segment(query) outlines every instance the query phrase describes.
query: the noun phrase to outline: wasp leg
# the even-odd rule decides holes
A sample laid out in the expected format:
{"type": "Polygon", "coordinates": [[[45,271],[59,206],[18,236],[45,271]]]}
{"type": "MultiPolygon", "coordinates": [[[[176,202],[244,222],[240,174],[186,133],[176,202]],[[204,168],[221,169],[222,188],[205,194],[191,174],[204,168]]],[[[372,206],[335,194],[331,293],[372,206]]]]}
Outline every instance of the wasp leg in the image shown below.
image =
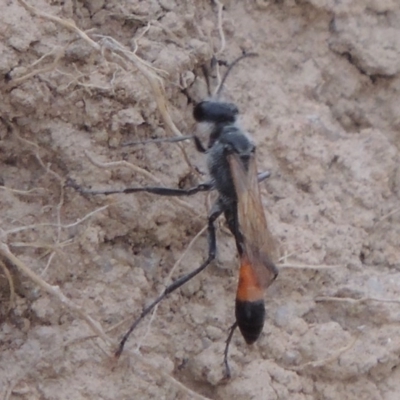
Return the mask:
{"type": "Polygon", "coordinates": [[[266,172],[258,173],[258,181],[259,183],[263,182],[263,181],[271,176],[271,172],[269,171],[264,171],[266,172]]]}
{"type": "Polygon", "coordinates": [[[233,336],[233,334],[238,325],[237,321],[231,326],[230,331],[228,337],[226,341],[226,345],[224,353],[224,359],[225,373],[225,377],[228,379],[230,379],[231,375],[230,369],[228,361],[228,356],[229,346],[233,336]]]}
{"type": "Polygon", "coordinates": [[[141,315],[137,318],[123,337],[120,342],[119,347],[115,354],[116,357],[119,357],[123,350],[125,344],[132,332],[146,315],[150,313],[157,304],[159,303],[171,293],[180,287],[202,271],[215,259],[216,253],[216,236],[214,222],[220,216],[222,212],[218,202],[216,202],[213,208],[208,219],[208,257],[199,267],[190,273],[179,278],[166,288],[162,294],[157,298],[147,307],[142,311],[141,315]]]}
{"type": "MultiPolygon", "coordinates": [[[[71,187],[83,194],[94,194],[92,195],[101,194],[108,195],[122,193],[126,194],[133,193],[142,192],[146,192],[163,196],[188,196],[193,195],[199,192],[206,191],[210,191],[215,189],[215,184],[212,182],[208,182],[202,183],[194,187],[187,189],[170,188],[160,187],[133,187],[121,189],[101,190],[96,190],[83,188],[77,184],[74,180],[70,179],[66,182],[66,186],[71,187]]],[[[258,181],[261,182],[270,177],[271,173],[268,171],[258,174],[258,181]]]]}
{"type": "Polygon", "coordinates": [[[195,144],[196,150],[201,153],[206,153],[207,149],[204,146],[198,136],[193,136],[195,144]]]}
{"type": "Polygon", "coordinates": [[[122,144],[123,147],[130,146],[139,145],[143,145],[153,143],[173,143],[182,141],[187,140],[194,140],[196,150],[202,153],[206,153],[207,149],[204,146],[199,138],[195,135],[190,135],[192,136],[185,136],[169,138],[160,138],[152,139],[141,141],[137,141],[127,142],[122,144]]]}
{"type": "Polygon", "coordinates": [[[161,187],[131,187],[123,189],[98,190],[86,189],[81,187],[75,183],[70,180],[66,185],[72,187],[78,191],[83,194],[100,194],[109,195],[113,194],[122,193],[126,194],[140,192],[146,192],[163,196],[188,196],[193,195],[199,192],[212,190],[214,188],[214,184],[210,182],[203,183],[191,188],[187,189],[180,189],[161,187]]]}
{"type": "Polygon", "coordinates": [[[193,136],[188,135],[190,136],[183,136],[168,138],[159,138],[151,139],[140,141],[136,141],[126,142],[121,145],[123,147],[139,145],[143,145],[153,143],[173,143],[188,140],[192,140],[193,136]]]}

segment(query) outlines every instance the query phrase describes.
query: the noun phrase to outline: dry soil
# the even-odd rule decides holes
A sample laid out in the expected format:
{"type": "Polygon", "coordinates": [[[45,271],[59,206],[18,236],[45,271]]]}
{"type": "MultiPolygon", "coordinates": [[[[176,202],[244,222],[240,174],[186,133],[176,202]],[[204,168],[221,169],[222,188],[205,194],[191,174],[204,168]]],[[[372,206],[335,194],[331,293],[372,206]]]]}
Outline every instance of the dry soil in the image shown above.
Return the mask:
{"type": "Polygon", "coordinates": [[[211,399],[394,400],[400,399],[400,208],[400,6],[398,0],[250,0],[215,2],[203,0],[30,0],[33,10],[19,0],[0,0],[0,166],[0,242],[0,395],[6,400],[89,399],[191,399],[200,396],[211,399]],[[266,293],[267,319],[261,339],[250,348],[236,332],[229,352],[233,378],[225,382],[222,356],[228,328],[233,322],[238,263],[234,243],[223,222],[218,225],[218,259],[205,271],[161,303],[154,318],[147,318],[135,331],[118,363],[112,360],[112,350],[135,316],[161,292],[176,261],[185,254],[172,279],[197,267],[206,257],[207,241],[204,234],[187,250],[192,238],[204,227],[210,199],[204,194],[178,200],[145,194],[83,195],[66,184],[70,179],[87,188],[102,189],[141,185],[189,186],[207,179],[204,156],[196,152],[192,143],[162,143],[123,147],[124,142],[192,133],[192,103],[208,95],[201,67],[209,64],[212,56],[229,63],[244,51],[258,52],[259,57],[246,59],[233,70],[223,93],[225,99],[235,102],[241,111],[241,124],[257,143],[259,171],[271,170],[271,177],[261,186],[266,215],[281,257],[279,277],[266,293]]]}

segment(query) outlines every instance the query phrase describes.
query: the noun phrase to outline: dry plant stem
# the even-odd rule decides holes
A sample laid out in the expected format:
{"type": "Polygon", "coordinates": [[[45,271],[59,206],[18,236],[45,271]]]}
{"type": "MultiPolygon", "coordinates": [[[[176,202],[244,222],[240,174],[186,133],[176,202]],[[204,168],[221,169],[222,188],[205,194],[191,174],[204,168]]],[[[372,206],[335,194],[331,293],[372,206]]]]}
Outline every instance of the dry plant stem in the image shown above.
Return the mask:
{"type": "Polygon", "coordinates": [[[356,303],[377,302],[387,303],[391,303],[400,304],[400,299],[390,299],[382,298],[366,297],[358,299],[343,297],[338,297],[320,296],[313,299],[317,302],[335,302],[356,303]]]}
{"type": "Polygon", "coordinates": [[[133,39],[134,47],[133,52],[135,55],[138,49],[138,40],[139,40],[147,33],[151,26],[151,23],[149,22],[148,21],[147,25],[139,35],[133,39]]]}
{"type": "MultiPolygon", "coordinates": [[[[170,282],[175,270],[179,266],[194,244],[199,238],[207,229],[208,225],[205,225],[196,235],[191,241],[179,258],[175,263],[172,268],[167,277],[164,283],[164,288],[166,288],[170,282]]],[[[157,304],[152,312],[145,334],[142,337],[137,346],[136,351],[140,351],[140,347],[150,331],[151,325],[155,317],[158,307],[160,303],[157,304]]],[[[159,297],[160,295],[163,293],[159,293],[159,297]]]]}
{"type": "Polygon", "coordinates": [[[331,356],[321,360],[317,361],[312,361],[308,362],[296,367],[290,368],[288,369],[295,371],[301,371],[305,368],[310,367],[314,368],[318,368],[330,363],[334,362],[336,360],[344,353],[349,350],[354,346],[358,339],[360,335],[361,334],[357,334],[349,344],[343,347],[336,352],[331,356]]]}
{"type": "Polygon", "coordinates": [[[158,184],[162,184],[160,180],[153,175],[147,171],[133,164],[123,160],[122,161],[106,162],[101,162],[97,160],[85,149],[84,153],[91,163],[99,168],[107,169],[108,168],[114,168],[123,167],[128,168],[132,170],[136,173],[143,176],[148,179],[158,184]]]}
{"type": "Polygon", "coordinates": [[[45,189],[43,188],[35,188],[28,190],[22,190],[14,189],[4,186],[0,186],[0,190],[3,190],[11,192],[19,195],[30,196],[37,196],[41,194],[39,193],[45,191],[45,189]]]}
{"type": "Polygon", "coordinates": [[[51,54],[55,53],[55,57],[52,63],[45,67],[32,71],[29,73],[20,77],[13,79],[10,83],[10,87],[14,87],[18,85],[24,81],[29,79],[39,74],[49,72],[55,69],[58,64],[60,60],[64,55],[66,50],[71,43],[67,43],[69,44],[56,51],[53,50],[47,54],[46,54],[30,66],[32,67],[38,63],[43,59],[51,54]]]}
{"type": "Polygon", "coordinates": [[[298,253],[296,252],[287,253],[287,251],[285,250],[280,249],[282,254],[284,255],[280,257],[278,261],[279,262],[283,264],[288,264],[288,258],[293,255],[298,253]]]}
{"type": "Polygon", "coordinates": [[[82,218],[77,220],[76,222],[68,224],[60,225],[53,223],[46,223],[29,225],[20,227],[6,231],[4,231],[5,236],[6,235],[11,234],[30,229],[36,229],[40,227],[56,227],[60,226],[62,229],[66,229],[77,226],[94,215],[95,214],[104,210],[108,208],[109,206],[110,205],[105,205],[89,213],[82,218]]]}
{"type": "Polygon", "coordinates": [[[222,17],[223,9],[223,5],[219,0],[215,0],[213,1],[217,4],[218,10],[218,30],[221,42],[220,48],[218,52],[215,54],[221,54],[224,50],[226,46],[226,42],[222,24],[223,24],[222,17]]]}
{"type": "Polygon", "coordinates": [[[83,309],[75,304],[63,294],[58,286],[53,286],[49,284],[29,268],[11,252],[5,243],[0,243],[0,253],[19,269],[19,271],[28,277],[43,290],[56,299],[72,313],[77,315],[85,321],[96,334],[108,344],[115,345],[115,342],[106,335],[99,323],[86,314],[83,309]]]}
{"type": "Polygon", "coordinates": [[[0,266],[3,270],[6,277],[8,281],[10,292],[9,301],[9,305],[8,310],[9,312],[12,308],[14,304],[15,300],[15,292],[14,283],[11,275],[7,267],[3,261],[1,259],[0,262],[0,266]]]}
{"type": "Polygon", "coordinates": [[[220,67],[218,63],[217,63],[215,67],[216,69],[216,75],[217,81],[215,89],[213,93],[213,97],[217,96],[217,95],[220,90],[222,80],[220,71],[220,67]]]}
{"type": "Polygon", "coordinates": [[[54,250],[50,255],[47,262],[45,267],[41,273],[41,276],[44,276],[49,268],[51,263],[53,259],[56,254],[56,253],[54,250]]]}
{"type": "MultiPolygon", "coordinates": [[[[113,168],[124,167],[128,168],[154,182],[159,185],[163,185],[161,181],[153,175],[147,171],[141,168],[136,166],[133,164],[123,160],[124,161],[109,162],[105,163],[97,161],[89,152],[85,151],[85,154],[91,163],[96,166],[100,168],[113,168]]],[[[197,210],[188,203],[178,198],[172,198],[172,197],[168,199],[175,203],[184,208],[192,214],[199,216],[197,210]]]]}
{"type": "Polygon", "coordinates": [[[391,216],[399,212],[400,210],[400,208],[396,208],[398,209],[393,210],[379,219],[379,221],[374,225],[374,229],[376,229],[383,221],[387,219],[391,216]]]}
{"type": "MultiPolygon", "coordinates": [[[[137,56],[136,57],[137,48],[136,43],[133,51],[128,50],[119,42],[111,36],[102,35],[98,34],[94,34],[93,36],[102,40],[101,44],[102,50],[107,48],[112,52],[112,56],[119,61],[123,59],[127,60],[130,64],[134,64],[136,67],[136,62],[145,67],[150,71],[145,70],[152,75],[146,78],[157,80],[161,86],[163,91],[163,79],[157,74],[164,75],[169,75],[166,71],[155,67],[146,61],[137,56]],[[134,61],[128,56],[130,55],[135,56],[134,61]]],[[[121,67],[126,64],[120,63],[121,67]]],[[[103,50],[102,55],[105,56],[103,50]]],[[[139,34],[139,39],[141,36],[139,34]]]]}
{"type": "Polygon", "coordinates": [[[54,244],[50,244],[43,242],[37,241],[39,242],[9,242],[8,245],[12,247],[28,247],[40,249],[46,249],[51,251],[52,252],[59,248],[66,246],[74,242],[73,241],[72,239],[68,239],[68,240],[54,244]]]}
{"type": "Polygon", "coordinates": [[[344,266],[338,265],[313,265],[299,264],[283,263],[282,264],[278,264],[276,265],[280,268],[302,269],[310,269],[314,270],[325,269],[340,268],[344,266]]]}
{"type": "Polygon", "coordinates": [[[129,321],[133,320],[132,319],[131,315],[123,320],[115,324],[106,330],[106,333],[109,333],[115,330],[129,321]]]}

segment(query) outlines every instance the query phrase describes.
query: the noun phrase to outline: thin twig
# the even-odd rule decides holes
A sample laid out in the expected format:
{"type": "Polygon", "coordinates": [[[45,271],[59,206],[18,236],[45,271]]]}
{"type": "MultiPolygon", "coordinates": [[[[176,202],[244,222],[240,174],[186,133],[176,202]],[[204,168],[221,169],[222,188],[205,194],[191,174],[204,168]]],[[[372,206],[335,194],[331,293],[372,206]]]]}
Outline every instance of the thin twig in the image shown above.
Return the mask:
{"type": "MultiPolygon", "coordinates": [[[[70,244],[73,243],[73,239],[68,239],[68,240],[54,244],[42,242],[41,241],[33,242],[8,242],[9,246],[16,247],[29,247],[39,249],[44,249],[51,250],[51,253],[52,252],[58,248],[60,248],[70,244]]],[[[57,227],[59,225],[53,224],[57,227]]]]}
{"type": "Polygon", "coordinates": [[[61,227],[62,229],[66,229],[74,227],[80,224],[91,217],[95,214],[104,210],[108,208],[109,206],[110,205],[105,205],[95,210],[90,212],[87,214],[82,218],[77,220],[76,222],[68,224],[63,224],[59,225],[54,223],[45,223],[35,224],[23,226],[6,231],[2,232],[6,235],[20,232],[21,231],[32,229],[36,229],[40,227],[61,227]]]}
{"type": "Polygon", "coordinates": [[[147,25],[138,36],[133,38],[134,48],[132,52],[133,52],[135,55],[138,49],[138,40],[139,40],[147,33],[151,26],[151,23],[149,22],[148,21],[147,25]]]}
{"type": "Polygon", "coordinates": [[[400,299],[374,298],[376,297],[365,297],[357,299],[353,298],[345,297],[334,297],[324,296],[320,296],[313,299],[317,302],[337,302],[356,303],[377,302],[387,303],[391,303],[400,304],[400,299]]]}
{"type": "Polygon", "coordinates": [[[300,269],[309,269],[314,270],[325,269],[340,268],[344,266],[340,265],[315,265],[299,264],[285,263],[281,263],[283,264],[278,264],[276,265],[280,268],[300,269]]]}
{"type": "Polygon", "coordinates": [[[283,256],[280,257],[278,261],[279,262],[284,263],[282,264],[287,264],[288,262],[288,258],[293,255],[298,253],[296,251],[290,252],[292,253],[287,253],[287,251],[285,248],[284,250],[280,249],[282,254],[283,251],[283,256]]]}
{"type": "Polygon", "coordinates": [[[222,82],[219,63],[217,62],[215,67],[216,73],[216,79],[217,79],[215,87],[213,94],[213,97],[218,97],[219,95],[220,90],[222,90],[221,84],[222,82]]]}
{"type": "Polygon", "coordinates": [[[71,42],[62,48],[55,51],[54,49],[50,52],[44,55],[30,66],[32,67],[37,64],[43,59],[48,56],[54,53],[56,54],[52,63],[42,68],[37,69],[17,78],[13,78],[10,82],[10,87],[14,87],[18,85],[24,81],[29,79],[39,74],[53,71],[57,66],[60,60],[64,55],[66,50],[71,43],[71,42]]]}
{"type": "Polygon", "coordinates": [[[102,162],[97,160],[85,149],[84,153],[91,163],[97,167],[102,169],[115,168],[123,167],[128,168],[132,170],[136,173],[143,176],[148,179],[158,184],[161,184],[161,181],[151,173],[135,165],[124,160],[120,161],[106,162],[102,162]]]}
{"type": "Polygon", "coordinates": [[[226,44],[225,36],[223,28],[223,21],[222,17],[223,11],[223,4],[218,0],[214,0],[217,5],[218,9],[218,30],[221,42],[220,47],[220,48],[216,54],[220,54],[225,50],[226,44]]]}
{"type": "Polygon", "coordinates": [[[375,224],[374,227],[374,229],[385,220],[387,219],[391,216],[399,212],[400,212],[400,208],[396,208],[398,209],[393,210],[379,219],[375,224]]]}
{"type": "Polygon", "coordinates": [[[45,267],[41,273],[41,276],[44,276],[49,268],[51,263],[53,259],[56,254],[56,253],[54,250],[50,255],[47,262],[45,267]]]}
{"type": "Polygon", "coordinates": [[[40,192],[46,191],[46,189],[42,188],[35,188],[28,190],[20,190],[11,188],[4,186],[0,186],[0,190],[3,190],[20,195],[29,196],[37,196],[42,194],[40,192]]]}

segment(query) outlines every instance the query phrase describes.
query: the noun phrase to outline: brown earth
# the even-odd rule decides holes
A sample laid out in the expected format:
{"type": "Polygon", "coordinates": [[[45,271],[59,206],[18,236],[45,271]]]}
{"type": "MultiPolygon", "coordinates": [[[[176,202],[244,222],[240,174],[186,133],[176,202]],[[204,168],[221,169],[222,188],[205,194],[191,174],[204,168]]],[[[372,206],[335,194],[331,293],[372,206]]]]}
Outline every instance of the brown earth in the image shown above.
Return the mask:
{"type": "MultiPolygon", "coordinates": [[[[0,394],[2,399],[192,399],[196,394],[212,399],[257,399],[396,400],[400,398],[400,247],[400,100],[400,6],[397,0],[336,0],[225,1],[221,14],[223,37],[218,25],[218,1],[135,0],[30,0],[44,17],[27,10],[19,0],[0,0],[0,62],[1,84],[0,155],[1,259],[0,268],[0,394]],[[268,222],[282,256],[279,277],[266,293],[268,317],[261,339],[250,348],[236,332],[229,352],[233,378],[223,381],[222,353],[229,326],[233,323],[237,265],[233,240],[221,223],[218,232],[218,261],[160,305],[154,318],[147,318],[134,332],[117,366],[110,359],[116,342],[145,305],[162,291],[172,267],[207,221],[207,196],[203,194],[177,200],[149,195],[84,196],[64,184],[69,177],[86,187],[111,188],[159,183],[173,187],[193,184],[208,177],[193,174],[195,168],[205,173],[204,157],[196,152],[192,143],[183,143],[191,168],[178,144],[167,143],[122,147],[126,141],[191,133],[193,125],[192,108],[183,88],[197,101],[206,95],[201,68],[215,54],[218,59],[231,61],[243,51],[256,51],[260,57],[246,59],[234,69],[224,89],[225,98],[235,102],[242,112],[242,127],[252,135],[257,146],[259,171],[271,170],[272,176],[261,187],[268,222]],[[154,89],[160,88],[158,77],[163,79],[169,114],[161,114],[163,96],[157,105],[154,89]],[[72,21],[90,36],[81,37],[71,30],[72,21]],[[36,282],[20,269],[24,267],[38,275],[36,282]],[[98,329],[85,323],[89,315],[98,329]],[[153,88],[144,74],[153,76],[153,88]],[[71,302],[59,303],[64,294],[71,302]]],[[[196,268],[206,256],[207,240],[203,234],[187,252],[174,277],[196,268]]]]}

